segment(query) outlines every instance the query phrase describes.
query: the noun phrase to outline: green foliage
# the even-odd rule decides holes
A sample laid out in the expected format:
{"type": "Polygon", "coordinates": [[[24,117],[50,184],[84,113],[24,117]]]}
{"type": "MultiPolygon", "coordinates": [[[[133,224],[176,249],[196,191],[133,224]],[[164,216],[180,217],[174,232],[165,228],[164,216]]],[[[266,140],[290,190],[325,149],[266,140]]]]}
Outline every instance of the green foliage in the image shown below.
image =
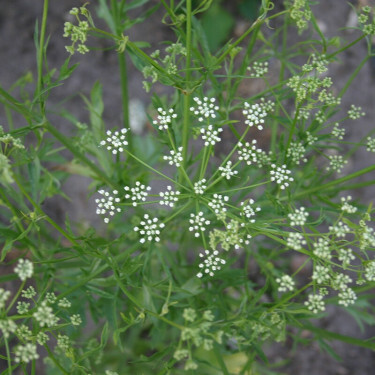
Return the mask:
{"type": "Polygon", "coordinates": [[[323,329],[314,322],[327,314],[326,306],[347,310],[362,331],[374,322],[373,290],[375,279],[375,233],[372,220],[374,209],[342,192],[373,185],[375,181],[359,182],[355,179],[375,172],[375,164],[347,174],[344,166],[358,147],[364,147],[371,157],[375,149],[372,133],[345,148],[345,127],[365,115],[360,107],[353,106],[344,114],[340,102],[357,73],[372,56],[371,48],[338,94],[333,89],[333,81],[326,75],[330,64],[364,38],[370,46],[374,25],[371,9],[363,8],[359,14],[358,38],[353,42],[334,37],[326,40],[307,0],[285,1],[285,9],[276,12],[271,1],[241,1],[238,10],[253,22],[240,37],[231,39],[234,19],[219,2],[165,2],[151,8],[146,0],[99,1],[95,8],[88,4],[70,11],[76,21],[65,25],[64,35],[72,40],[67,52],[95,53],[86,46],[87,37],[94,46],[98,38],[108,38],[119,59],[124,124],[122,128],[104,122],[103,82],[95,81],[89,95],[76,95],[88,111],[88,124],[80,122],[69,110],[68,100],[58,114],[71,124],[69,137],[54,126],[48,104],[55,87],[74,77],[76,65],[66,58],[59,69],[48,68],[47,0],[41,24],[35,34],[38,69],[34,90],[28,90],[34,81],[28,72],[7,91],[0,87],[0,100],[9,122],[0,128],[0,197],[1,283],[12,282],[15,293],[0,287],[1,359],[9,375],[19,370],[34,375],[38,358],[43,351],[46,374],[186,374],[276,374],[263,349],[271,342],[284,343],[288,337],[296,347],[314,339],[323,350],[338,358],[329,341],[336,340],[374,350],[374,339],[363,340],[323,329]],[[77,200],[64,194],[62,184],[75,173],[92,179],[88,194],[104,224],[87,217],[87,226],[66,217],[53,219],[44,206],[48,199],[77,200]],[[169,87],[163,97],[155,90],[147,116],[151,127],[136,135],[130,125],[125,54],[144,75],[147,92],[156,84],[169,87]],[[162,6],[166,13],[161,22],[170,26],[177,36],[149,54],[144,51],[147,42],[133,42],[124,31],[145,20],[162,6]],[[303,36],[292,46],[287,43],[288,36],[297,30],[303,36]],[[96,18],[104,19],[106,29],[96,28],[96,18]],[[275,29],[266,28],[276,18],[281,26],[275,29]],[[256,94],[243,90],[256,82],[256,94]],[[133,19],[131,11],[138,8],[138,16],[133,19]]]}

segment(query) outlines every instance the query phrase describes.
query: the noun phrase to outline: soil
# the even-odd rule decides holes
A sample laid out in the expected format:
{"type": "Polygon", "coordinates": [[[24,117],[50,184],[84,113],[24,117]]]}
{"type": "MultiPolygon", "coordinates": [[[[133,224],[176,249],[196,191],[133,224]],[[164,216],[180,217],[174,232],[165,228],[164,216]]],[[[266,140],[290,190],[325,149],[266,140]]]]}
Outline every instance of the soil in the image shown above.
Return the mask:
{"type": "MultiPolygon", "coordinates": [[[[13,0],[5,2],[0,9],[0,30],[2,37],[0,41],[1,60],[0,85],[7,90],[21,75],[30,70],[35,76],[36,62],[33,36],[36,19],[41,20],[43,0],[13,0]]],[[[375,354],[369,350],[335,341],[331,345],[342,360],[338,362],[319,348],[316,343],[309,345],[301,345],[295,350],[289,342],[284,345],[275,344],[267,349],[272,363],[287,359],[287,364],[281,368],[285,374],[314,375],[372,375],[375,371],[375,354]]],[[[49,108],[51,110],[67,97],[81,93],[88,96],[94,82],[98,80],[103,83],[103,96],[105,104],[104,120],[109,129],[121,123],[121,95],[117,72],[117,57],[115,53],[97,51],[83,56],[74,56],[72,61],[81,63],[72,77],[52,92],[49,108]]],[[[357,141],[374,128],[375,108],[375,92],[374,88],[375,72],[370,62],[365,65],[342,100],[343,109],[349,109],[351,104],[360,105],[368,115],[362,119],[347,126],[347,141],[357,141]]],[[[69,202],[62,199],[55,199],[46,203],[45,209],[57,220],[64,220],[66,215],[83,225],[90,225],[86,218],[95,218],[95,207],[87,197],[89,180],[75,175],[64,184],[64,191],[73,199],[69,202]]],[[[69,19],[69,11],[72,7],[81,5],[85,1],[65,0],[63,1],[52,1],[50,6],[48,32],[51,36],[48,51],[48,62],[51,67],[59,67],[67,56],[65,49],[66,40],[62,36],[64,22],[69,19]]],[[[344,0],[329,0],[315,6],[317,19],[328,37],[337,35],[338,29],[344,26],[350,18],[351,7],[344,0]]],[[[360,331],[354,319],[339,308],[331,310],[325,319],[315,323],[331,331],[363,339],[375,336],[374,327],[366,327],[364,332],[360,331]]],[[[160,12],[157,12],[146,22],[133,28],[129,34],[131,40],[139,40],[148,41],[152,46],[152,50],[159,48],[162,40],[173,39],[167,27],[160,23],[160,12]]],[[[350,75],[366,55],[366,46],[364,42],[344,54],[342,61],[332,64],[329,74],[335,83],[337,91],[341,89],[350,75]]],[[[129,62],[129,90],[131,100],[145,109],[149,104],[150,96],[142,89],[142,76],[129,62]]],[[[374,163],[374,158],[370,159],[364,148],[360,148],[352,158],[343,173],[350,173],[374,163]]],[[[79,96],[69,101],[69,110],[82,122],[88,121],[88,115],[83,102],[79,96]]],[[[373,199],[375,191],[373,186],[357,192],[363,203],[368,203],[373,199]]],[[[54,125],[68,134],[71,126],[67,121],[57,116],[53,116],[54,125]]],[[[341,30],[339,34],[353,40],[356,34],[341,30]]],[[[0,124],[6,124],[6,117],[0,109],[0,124]]],[[[238,18],[238,27],[245,21],[238,18]]],[[[162,92],[162,88],[158,87],[156,92],[162,92]]],[[[371,175],[363,178],[371,179],[371,175]]]]}

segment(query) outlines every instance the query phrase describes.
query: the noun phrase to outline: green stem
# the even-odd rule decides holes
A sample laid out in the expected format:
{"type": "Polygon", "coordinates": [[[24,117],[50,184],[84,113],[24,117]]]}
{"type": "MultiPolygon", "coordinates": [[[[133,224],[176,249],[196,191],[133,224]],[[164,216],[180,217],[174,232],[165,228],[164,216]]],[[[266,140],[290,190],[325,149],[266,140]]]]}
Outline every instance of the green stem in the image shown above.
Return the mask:
{"type": "Polygon", "coordinates": [[[85,164],[95,173],[97,178],[101,180],[110,186],[113,186],[113,183],[103,171],[101,170],[92,162],[76,149],[70,139],[63,135],[48,122],[46,120],[44,127],[73,154],[76,158],[80,160],[85,164]]]}
{"type": "Polygon", "coordinates": [[[12,370],[11,359],[9,347],[8,341],[4,336],[4,340],[6,351],[8,366],[8,375],[12,375],[12,370]]]}
{"type": "Polygon", "coordinates": [[[79,243],[72,237],[62,228],[47,215],[37,204],[29,195],[26,191],[23,186],[17,178],[18,177],[14,176],[13,177],[18,187],[22,193],[27,199],[38,213],[38,214],[42,215],[45,220],[51,225],[74,245],[79,246],[79,243]]]}
{"type": "Polygon", "coordinates": [[[6,314],[8,314],[14,304],[17,300],[19,296],[25,285],[25,282],[27,281],[23,281],[20,286],[17,292],[8,306],[6,310],[6,314]]]}
{"type": "MultiPolygon", "coordinates": [[[[302,192],[294,194],[294,198],[296,199],[302,196],[309,195],[316,192],[321,190],[325,190],[329,188],[331,188],[343,182],[356,178],[360,176],[371,172],[375,170],[375,165],[373,165],[353,173],[349,175],[343,177],[322,185],[316,186],[312,188],[305,190],[302,192]]],[[[280,200],[285,200],[289,198],[285,196],[280,198],[280,200]]]]}
{"type": "MultiPolygon", "coordinates": [[[[264,23],[266,19],[265,18],[266,13],[260,17],[247,29],[245,33],[244,33],[233,43],[230,46],[225,52],[223,52],[221,56],[217,59],[216,64],[220,64],[225,58],[236,46],[242,42],[242,40],[246,38],[252,31],[263,23],[264,23]]],[[[268,17],[267,20],[271,20],[272,19],[280,16],[289,12],[289,10],[284,10],[284,11],[277,13],[272,16],[268,17]]]]}
{"type": "Polygon", "coordinates": [[[360,71],[366,62],[369,60],[370,56],[367,55],[361,62],[354,71],[348,80],[345,85],[340,91],[341,92],[337,95],[340,99],[345,93],[351,84],[354,79],[360,71]]]}
{"type": "Polygon", "coordinates": [[[46,343],[44,346],[46,350],[47,351],[49,356],[57,367],[63,372],[63,374],[69,375],[71,373],[67,371],[62,367],[62,366],[57,360],[54,355],[46,343]]]}
{"type": "Polygon", "coordinates": [[[190,118],[190,91],[189,93],[190,86],[191,72],[190,68],[191,64],[191,56],[192,42],[191,38],[192,30],[192,26],[191,22],[192,18],[192,0],[187,0],[186,3],[186,53],[186,74],[185,78],[186,82],[186,88],[184,93],[183,104],[183,127],[182,131],[183,163],[185,169],[188,149],[189,132],[190,118]]]}
{"type": "Polygon", "coordinates": [[[167,176],[161,172],[152,167],[143,161],[127,150],[125,150],[129,156],[130,156],[143,165],[155,173],[159,175],[177,185],[178,185],[184,189],[189,191],[189,189],[177,181],[174,180],[167,176]]]}
{"type": "Polygon", "coordinates": [[[40,107],[42,114],[44,111],[44,103],[40,97],[42,91],[43,81],[43,62],[44,48],[45,38],[47,19],[49,0],[44,0],[43,13],[40,33],[39,46],[37,60],[37,69],[38,73],[37,88],[36,97],[38,97],[40,101],[40,107]]]}
{"type": "MultiPolygon", "coordinates": [[[[123,52],[118,54],[118,58],[120,73],[120,78],[122,98],[122,105],[123,123],[125,128],[130,130],[129,109],[128,81],[127,69],[125,52],[123,52]]],[[[133,133],[129,132],[128,141],[129,150],[132,151],[133,149],[132,134],[133,133]]]]}

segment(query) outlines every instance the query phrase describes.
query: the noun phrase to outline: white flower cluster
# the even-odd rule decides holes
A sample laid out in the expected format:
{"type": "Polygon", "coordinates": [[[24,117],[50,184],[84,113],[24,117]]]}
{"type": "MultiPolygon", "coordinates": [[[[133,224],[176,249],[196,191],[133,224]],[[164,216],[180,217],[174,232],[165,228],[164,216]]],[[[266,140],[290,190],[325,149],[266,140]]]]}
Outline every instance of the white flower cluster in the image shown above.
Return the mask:
{"type": "Polygon", "coordinates": [[[342,202],[341,210],[344,212],[350,213],[354,213],[357,211],[357,207],[353,206],[349,203],[352,199],[352,198],[350,195],[346,197],[341,197],[341,204],[342,202]]]}
{"type": "Polygon", "coordinates": [[[200,131],[202,135],[202,139],[205,141],[204,144],[206,146],[210,146],[208,145],[214,146],[216,143],[221,141],[221,139],[218,135],[224,130],[222,128],[218,128],[216,131],[213,127],[213,125],[210,125],[206,128],[201,128],[200,131]]]}
{"type": "Polygon", "coordinates": [[[4,338],[8,339],[11,333],[13,333],[17,330],[17,326],[15,322],[13,320],[9,319],[0,319],[0,329],[2,332],[4,338]]]}
{"type": "Polygon", "coordinates": [[[167,161],[171,165],[175,165],[176,167],[180,167],[182,162],[183,162],[182,151],[183,151],[183,147],[180,147],[176,150],[178,151],[171,150],[170,152],[170,156],[163,156],[163,159],[167,161]]]}
{"type": "Polygon", "coordinates": [[[310,132],[306,131],[305,133],[306,137],[306,141],[308,145],[313,145],[318,139],[317,137],[313,136],[310,132]]]}
{"type": "Polygon", "coordinates": [[[285,188],[289,186],[289,182],[290,182],[294,181],[293,177],[290,177],[291,171],[286,168],[286,165],[282,165],[281,167],[277,166],[274,164],[271,165],[272,170],[270,172],[271,178],[270,176],[271,181],[275,181],[280,187],[280,188],[284,190],[285,188]]]}
{"type": "Polygon", "coordinates": [[[350,119],[355,120],[360,118],[361,117],[365,116],[365,112],[363,112],[361,107],[353,105],[352,104],[349,111],[348,109],[348,115],[350,119]]]}
{"type": "Polygon", "coordinates": [[[58,318],[54,315],[53,310],[50,306],[48,306],[46,301],[43,301],[37,309],[37,310],[33,315],[36,321],[38,321],[40,326],[42,327],[46,326],[50,327],[58,323],[59,318],[58,318]]]}
{"type": "Polygon", "coordinates": [[[345,135],[345,128],[340,128],[340,124],[338,123],[339,122],[335,123],[333,128],[331,132],[331,134],[339,140],[343,140],[343,139],[345,135]]]}
{"type": "Polygon", "coordinates": [[[374,152],[375,154],[375,138],[369,137],[367,137],[367,141],[366,150],[369,152],[374,152]]]}
{"type": "Polygon", "coordinates": [[[320,284],[328,282],[330,279],[330,269],[324,266],[320,265],[316,265],[312,275],[312,280],[313,280],[320,284]]]}
{"type": "Polygon", "coordinates": [[[139,232],[141,236],[140,243],[144,243],[147,241],[152,241],[159,242],[160,240],[160,229],[164,228],[164,223],[158,223],[158,218],[150,218],[149,214],[144,214],[143,220],[141,220],[139,226],[134,227],[134,232],[139,232]]]}
{"type": "Polygon", "coordinates": [[[347,233],[351,232],[350,231],[350,229],[347,225],[340,221],[336,225],[332,226],[329,226],[329,230],[338,237],[345,237],[347,233]]]}
{"type": "Polygon", "coordinates": [[[291,276],[290,276],[286,274],[284,275],[283,275],[279,278],[276,279],[276,282],[279,284],[278,289],[279,292],[285,292],[294,290],[295,286],[295,283],[291,276]]]}
{"type": "Polygon", "coordinates": [[[331,251],[329,246],[329,242],[321,238],[319,238],[317,243],[314,243],[314,248],[313,253],[318,257],[322,259],[329,260],[333,257],[332,256],[331,251]]]}
{"type": "Polygon", "coordinates": [[[229,198],[228,196],[224,196],[214,193],[213,198],[208,204],[214,211],[218,218],[225,218],[227,210],[225,206],[225,202],[228,202],[229,198]]]}
{"type": "Polygon", "coordinates": [[[126,134],[128,130],[129,129],[123,128],[119,131],[115,131],[113,134],[109,129],[106,133],[108,135],[106,139],[101,141],[100,144],[102,146],[106,146],[107,150],[113,152],[111,153],[115,155],[119,152],[121,152],[125,151],[123,147],[128,145],[128,142],[126,140],[126,134]]]}
{"type": "Polygon", "coordinates": [[[292,232],[288,234],[287,245],[288,246],[295,250],[299,250],[303,248],[301,247],[306,244],[306,242],[302,234],[297,232],[292,232]]]}
{"type": "Polygon", "coordinates": [[[244,105],[243,114],[246,118],[245,122],[249,127],[256,126],[259,130],[263,130],[263,125],[265,121],[264,119],[267,115],[267,112],[260,104],[256,103],[251,105],[245,101],[244,105]]]}
{"type": "Polygon", "coordinates": [[[247,68],[248,71],[250,71],[250,77],[255,78],[259,78],[267,74],[269,65],[268,61],[263,62],[259,62],[255,61],[252,66],[247,68]]]}
{"type": "Polygon", "coordinates": [[[304,157],[306,150],[302,143],[303,142],[291,142],[290,146],[287,151],[287,157],[291,159],[295,164],[299,165],[301,161],[305,163],[306,163],[308,158],[304,157]]]}
{"type": "Polygon", "coordinates": [[[221,269],[221,265],[227,264],[225,260],[217,256],[220,253],[216,250],[215,249],[212,253],[208,250],[205,250],[203,255],[201,252],[199,255],[202,258],[206,258],[203,262],[199,264],[199,268],[202,270],[196,275],[198,278],[202,278],[205,274],[210,276],[214,276],[215,272],[221,269]]]}
{"type": "Polygon", "coordinates": [[[18,345],[15,349],[15,362],[17,363],[21,362],[28,363],[31,361],[39,358],[39,356],[37,352],[37,348],[36,344],[31,343],[27,343],[23,345],[18,345]]]}
{"type": "Polygon", "coordinates": [[[221,176],[226,178],[228,180],[233,176],[237,175],[238,173],[238,171],[234,170],[232,170],[232,162],[230,161],[228,161],[225,166],[220,166],[219,169],[220,173],[221,171],[221,176]]]}
{"type": "Polygon", "coordinates": [[[200,234],[199,231],[205,231],[206,227],[205,226],[209,225],[210,221],[205,219],[203,216],[203,212],[201,211],[196,215],[192,213],[191,212],[189,221],[191,225],[189,228],[189,231],[194,232],[194,236],[199,238],[200,234]]]}
{"type": "Polygon", "coordinates": [[[162,199],[159,203],[161,205],[169,206],[170,207],[174,207],[175,204],[178,200],[178,195],[180,195],[180,192],[178,191],[173,191],[171,186],[167,186],[167,191],[163,192],[160,192],[159,195],[162,199]]]}
{"type": "Polygon", "coordinates": [[[10,292],[10,291],[5,290],[2,288],[0,288],[0,310],[4,308],[5,306],[5,304],[9,297],[11,293],[10,292]]]}
{"type": "Polygon", "coordinates": [[[343,306],[347,307],[350,305],[354,304],[357,298],[357,296],[354,291],[350,288],[347,288],[343,290],[338,294],[339,299],[338,303],[343,306]]]}
{"type": "Polygon", "coordinates": [[[353,253],[352,249],[348,248],[347,249],[341,248],[343,249],[338,250],[338,258],[342,263],[343,268],[345,268],[350,264],[351,260],[355,260],[355,255],[354,257],[353,253]]]}
{"type": "MultiPolygon", "coordinates": [[[[117,190],[113,190],[112,194],[102,189],[97,192],[103,196],[104,197],[95,199],[95,203],[97,204],[96,214],[101,215],[107,215],[112,216],[117,212],[121,212],[120,208],[115,206],[115,204],[120,202],[120,198],[116,196],[119,194],[117,190]]],[[[105,216],[104,221],[105,223],[109,223],[109,218],[105,216]]]]}
{"type": "Polygon", "coordinates": [[[204,194],[205,189],[206,191],[207,186],[205,185],[207,181],[203,177],[203,179],[198,181],[194,183],[194,188],[193,186],[194,192],[195,194],[200,195],[204,194]]]}
{"type": "Polygon", "coordinates": [[[159,130],[167,130],[172,122],[172,118],[173,119],[177,118],[177,115],[172,108],[168,110],[164,110],[164,109],[160,107],[157,109],[158,113],[157,119],[153,121],[154,125],[158,126],[159,130]]]}
{"type": "Polygon", "coordinates": [[[17,274],[21,281],[25,281],[27,278],[31,278],[33,274],[33,270],[34,270],[33,264],[30,260],[26,259],[19,259],[18,263],[14,270],[15,273],[17,274]]]}
{"type": "Polygon", "coordinates": [[[321,311],[325,311],[325,304],[323,300],[323,296],[319,294],[310,294],[308,297],[308,301],[305,301],[304,305],[305,304],[309,310],[316,314],[321,311]]]}
{"type": "Polygon", "coordinates": [[[199,116],[198,119],[199,122],[203,122],[205,119],[212,118],[216,118],[216,114],[215,112],[219,110],[219,107],[215,105],[216,98],[212,98],[204,97],[201,101],[198,97],[194,97],[193,99],[198,107],[191,107],[190,110],[192,112],[197,116],[199,116]]]}
{"type": "Polygon", "coordinates": [[[238,144],[238,155],[239,160],[244,161],[247,165],[251,165],[252,163],[256,163],[258,160],[258,154],[262,152],[262,150],[257,148],[256,146],[257,142],[256,140],[252,140],[252,143],[247,142],[243,145],[240,141],[238,144]]]}
{"type": "Polygon", "coordinates": [[[348,162],[348,161],[343,159],[343,156],[339,155],[330,155],[329,158],[330,163],[328,167],[326,168],[329,172],[331,170],[340,173],[345,164],[349,163],[348,162]]]}
{"type": "Polygon", "coordinates": [[[375,261],[371,261],[366,265],[365,272],[365,276],[368,281],[375,281],[375,261]]]}
{"type": "Polygon", "coordinates": [[[254,202],[255,203],[253,199],[249,199],[248,201],[241,202],[241,208],[242,210],[240,214],[242,216],[244,216],[250,220],[250,223],[254,223],[255,221],[255,219],[251,219],[251,218],[255,216],[257,211],[258,212],[262,210],[261,209],[260,207],[253,207],[254,202]]]}
{"type": "Polygon", "coordinates": [[[301,207],[298,209],[296,209],[294,213],[287,214],[290,221],[290,225],[294,226],[298,225],[302,226],[306,224],[307,218],[310,215],[306,212],[305,207],[301,207]]]}
{"type": "Polygon", "coordinates": [[[336,290],[344,290],[348,288],[348,284],[353,282],[353,281],[348,275],[341,273],[336,273],[334,279],[330,282],[332,283],[332,287],[336,290]]]}
{"type": "Polygon", "coordinates": [[[151,191],[151,187],[150,186],[146,186],[140,182],[136,180],[135,187],[131,188],[128,186],[124,186],[124,190],[129,193],[125,194],[125,199],[130,199],[132,200],[132,204],[135,208],[139,203],[147,201],[146,200],[148,195],[148,191],[151,191]]]}

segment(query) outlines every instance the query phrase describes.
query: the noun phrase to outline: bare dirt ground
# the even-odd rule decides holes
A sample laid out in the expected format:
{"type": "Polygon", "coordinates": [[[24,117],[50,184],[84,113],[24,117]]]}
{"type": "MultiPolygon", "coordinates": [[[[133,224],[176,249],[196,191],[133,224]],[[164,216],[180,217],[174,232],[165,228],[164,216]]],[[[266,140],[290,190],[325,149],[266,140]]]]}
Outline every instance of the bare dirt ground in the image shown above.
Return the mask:
{"type": "MultiPolygon", "coordinates": [[[[33,35],[36,18],[41,20],[43,0],[9,0],[4,2],[0,8],[0,45],[1,57],[0,84],[6,89],[27,71],[36,72],[36,62],[33,35]]],[[[288,363],[282,368],[284,374],[295,375],[371,375],[375,373],[375,354],[369,350],[344,344],[340,342],[333,342],[332,347],[342,359],[340,363],[320,350],[316,343],[294,349],[288,341],[284,346],[274,345],[269,348],[272,363],[288,359],[288,363]]],[[[110,129],[121,122],[120,100],[121,96],[117,72],[117,57],[115,53],[97,51],[84,56],[74,56],[74,60],[79,61],[80,65],[72,77],[62,86],[52,91],[50,109],[68,96],[77,95],[78,91],[88,96],[94,82],[98,80],[102,82],[105,105],[104,119],[110,129]]],[[[354,80],[352,86],[343,99],[343,107],[347,109],[353,104],[362,106],[368,116],[347,129],[347,140],[359,140],[374,127],[375,107],[375,71],[369,62],[354,80]]],[[[61,199],[48,202],[46,207],[56,219],[64,219],[66,214],[75,221],[89,224],[88,219],[94,217],[95,209],[91,201],[87,199],[88,180],[82,177],[71,177],[64,186],[67,195],[74,199],[69,203],[61,199]]],[[[82,5],[83,1],[71,0],[51,1],[49,16],[49,32],[51,36],[48,52],[49,65],[59,67],[67,56],[64,46],[66,42],[63,37],[63,23],[67,20],[69,11],[72,7],[82,5]]],[[[317,17],[328,36],[336,35],[339,28],[344,27],[349,18],[351,9],[345,0],[325,0],[315,7],[317,17]]],[[[364,332],[360,332],[354,320],[340,309],[333,309],[318,325],[332,331],[365,339],[375,335],[375,329],[368,326],[364,332]]],[[[366,46],[363,41],[350,51],[344,54],[342,62],[333,64],[329,73],[336,85],[338,91],[342,88],[348,78],[366,54],[366,46]]],[[[131,40],[146,40],[152,44],[153,49],[160,48],[159,42],[172,37],[168,29],[160,23],[160,14],[155,14],[150,20],[132,29],[130,36],[131,40]]],[[[149,97],[142,88],[142,75],[129,64],[130,98],[144,103],[145,107],[149,104],[149,97]]],[[[351,160],[350,164],[344,172],[349,173],[369,165],[368,155],[363,147],[351,160]]],[[[69,102],[69,110],[83,122],[87,120],[87,113],[83,102],[78,96],[69,102]]],[[[375,192],[373,186],[359,192],[363,203],[367,203],[374,199],[375,192]]],[[[55,125],[60,129],[69,129],[69,124],[59,117],[55,117],[55,125]]],[[[350,32],[340,30],[339,34],[351,39],[350,32]]],[[[6,123],[4,113],[0,111],[0,124],[6,123]]]]}

